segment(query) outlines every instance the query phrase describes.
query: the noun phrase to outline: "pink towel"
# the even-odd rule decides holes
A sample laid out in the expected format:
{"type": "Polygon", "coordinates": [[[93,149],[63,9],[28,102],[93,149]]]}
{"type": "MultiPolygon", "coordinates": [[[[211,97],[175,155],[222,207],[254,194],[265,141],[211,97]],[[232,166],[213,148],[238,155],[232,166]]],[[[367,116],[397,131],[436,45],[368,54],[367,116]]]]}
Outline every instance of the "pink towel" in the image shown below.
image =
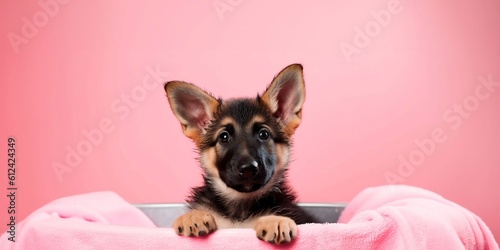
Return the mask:
{"type": "Polygon", "coordinates": [[[0,239],[1,249],[193,249],[272,249],[277,248],[310,249],[499,249],[491,233],[483,221],[471,212],[456,204],[447,200],[436,194],[419,188],[406,186],[382,186],[364,190],[353,199],[343,213],[338,224],[307,224],[298,226],[298,238],[290,244],[284,246],[276,247],[257,239],[252,229],[225,229],[217,231],[207,237],[200,238],[178,237],[171,228],[156,228],[150,220],[136,208],[128,203],[112,192],[101,192],[79,195],[58,199],[37,210],[17,226],[16,243],[8,241],[9,234],[4,233],[0,239]]]}

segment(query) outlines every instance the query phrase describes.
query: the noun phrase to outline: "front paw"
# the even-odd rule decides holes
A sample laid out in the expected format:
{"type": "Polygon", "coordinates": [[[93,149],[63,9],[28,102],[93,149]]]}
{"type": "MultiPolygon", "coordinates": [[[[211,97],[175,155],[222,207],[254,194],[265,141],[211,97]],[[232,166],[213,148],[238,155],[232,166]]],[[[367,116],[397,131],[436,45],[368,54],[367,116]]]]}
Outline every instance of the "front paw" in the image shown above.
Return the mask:
{"type": "Polygon", "coordinates": [[[217,228],[215,221],[212,215],[208,212],[201,210],[192,210],[177,218],[174,222],[172,227],[176,231],[178,235],[185,236],[192,236],[190,237],[199,236],[203,236],[216,230],[217,228]]]}
{"type": "Polygon", "coordinates": [[[254,228],[259,239],[273,244],[281,244],[291,242],[297,235],[297,227],[295,222],[291,219],[287,217],[270,215],[271,216],[264,216],[259,218],[254,228]]]}

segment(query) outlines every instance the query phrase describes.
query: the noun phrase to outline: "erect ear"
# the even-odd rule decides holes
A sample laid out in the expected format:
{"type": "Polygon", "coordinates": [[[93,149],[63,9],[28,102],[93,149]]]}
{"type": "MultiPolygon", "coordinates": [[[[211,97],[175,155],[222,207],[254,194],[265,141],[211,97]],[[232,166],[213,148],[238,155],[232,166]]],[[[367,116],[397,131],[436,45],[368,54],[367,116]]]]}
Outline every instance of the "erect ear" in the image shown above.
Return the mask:
{"type": "Polygon", "coordinates": [[[279,121],[282,125],[285,133],[290,136],[294,133],[296,128],[300,125],[302,107],[305,100],[305,88],[303,76],[303,67],[299,64],[292,64],[285,68],[275,76],[272,82],[264,93],[261,98],[268,107],[272,113],[279,121]]]}
{"type": "Polygon", "coordinates": [[[206,92],[195,86],[189,83],[178,81],[170,81],[165,84],[165,90],[172,110],[174,114],[180,122],[182,126],[183,133],[199,145],[205,132],[207,127],[212,119],[215,112],[219,104],[219,101],[206,92]]]}

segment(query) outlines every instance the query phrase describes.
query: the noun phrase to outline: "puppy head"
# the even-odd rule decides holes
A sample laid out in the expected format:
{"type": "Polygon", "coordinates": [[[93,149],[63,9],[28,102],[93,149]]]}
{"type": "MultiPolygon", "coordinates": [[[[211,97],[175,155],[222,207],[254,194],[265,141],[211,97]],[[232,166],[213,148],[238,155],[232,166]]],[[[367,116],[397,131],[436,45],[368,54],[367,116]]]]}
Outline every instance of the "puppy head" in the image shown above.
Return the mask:
{"type": "Polygon", "coordinates": [[[249,195],[262,192],[271,187],[281,179],[288,163],[290,145],[289,141],[295,130],[301,122],[301,112],[305,97],[305,89],[302,70],[302,66],[298,64],[292,64],[284,69],[276,76],[263,94],[253,98],[241,98],[224,101],[216,98],[192,84],[178,81],[168,82],[165,86],[168,99],[173,112],[180,122],[184,134],[193,140],[200,152],[200,159],[205,172],[206,178],[216,186],[218,190],[228,196],[234,196],[249,195]]]}

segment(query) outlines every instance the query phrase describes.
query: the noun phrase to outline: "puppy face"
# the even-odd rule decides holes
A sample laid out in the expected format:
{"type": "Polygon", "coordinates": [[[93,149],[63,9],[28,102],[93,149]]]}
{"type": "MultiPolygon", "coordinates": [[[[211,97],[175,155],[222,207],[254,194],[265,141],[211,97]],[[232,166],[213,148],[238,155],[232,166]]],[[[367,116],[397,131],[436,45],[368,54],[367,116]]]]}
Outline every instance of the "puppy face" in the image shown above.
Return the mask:
{"type": "Polygon", "coordinates": [[[305,91],[301,64],[293,64],[282,70],[275,78],[263,94],[253,98],[243,98],[227,100],[216,99],[206,92],[191,84],[177,81],[169,82],[164,86],[172,109],[181,124],[184,134],[195,142],[200,153],[201,164],[205,172],[205,176],[219,191],[227,196],[236,196],[240,197],[245,194],[252,194],[264,191],[282,178],[288,162],[290,145],[289,140],[300,123],[302,106],[305,98],[305,91]]]}
{"type": "Polygon", "coordinates": [[[203,139],[200,150],[202,155],[207,154],[212,154],[210,161],[202,161],[206,171],[211,175],[220,178],[228,187],[240,192],[253,192],[268,184],[277,169],[282,168],[284,160],[281,154],[277,153],[279,147],[289,148],[288,139],[281,130],[279,123],[269,112],[260,98],[254,99],[236,99],[222,103],[211,126],[208,127],[207,132],[203,139]]]}

